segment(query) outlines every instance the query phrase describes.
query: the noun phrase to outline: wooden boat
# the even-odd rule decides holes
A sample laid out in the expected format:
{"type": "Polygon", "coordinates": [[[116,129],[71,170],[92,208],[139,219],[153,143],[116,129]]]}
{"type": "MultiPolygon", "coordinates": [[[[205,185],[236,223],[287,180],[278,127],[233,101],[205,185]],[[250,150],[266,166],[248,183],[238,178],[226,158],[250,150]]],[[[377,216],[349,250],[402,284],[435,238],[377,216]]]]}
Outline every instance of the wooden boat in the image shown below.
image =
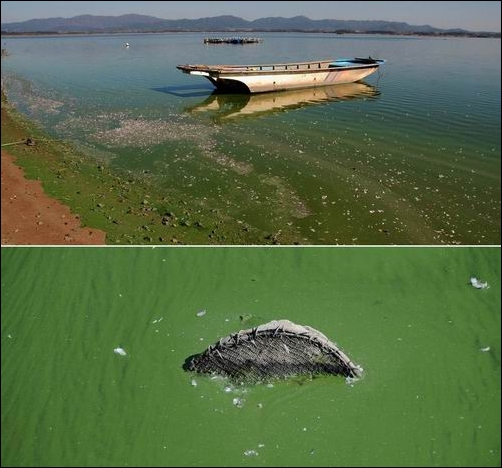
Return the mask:
{"type": "Polygon", "coordinates": [[[177,65],[178,69],[187,74],[203,76],[211,81],[219,91],[237,93],[254,93],[287,90],[357,82],[374,72],[386,61],[370,58],[362,58],[327,60],[274,64],[242,65],[177,65]]]}

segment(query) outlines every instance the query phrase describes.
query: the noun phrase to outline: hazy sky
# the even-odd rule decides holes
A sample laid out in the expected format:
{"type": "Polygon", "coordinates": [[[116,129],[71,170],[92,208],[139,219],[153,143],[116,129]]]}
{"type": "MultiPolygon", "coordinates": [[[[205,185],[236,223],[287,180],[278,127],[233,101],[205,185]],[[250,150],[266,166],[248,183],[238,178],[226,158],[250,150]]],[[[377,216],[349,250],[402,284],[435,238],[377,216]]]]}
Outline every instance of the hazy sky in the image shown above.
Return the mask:
{"type": "Polygon", "coordinates": [[[233,15],[249,20],[272,16],[290,17],[303,15],[312,19],[375,20],[401,21],[414,25],[428,25],[440,28],[461,28],[471,31],[501,32],[501,1],[326,1],[142,1],[1,1],[1,15],[2,23],[22,21],[33,19],[59,17],[68,18],[83,14],[116,16],[133,13],[153,16],[164,19],[198,18],[225,15],[233,15]]]}

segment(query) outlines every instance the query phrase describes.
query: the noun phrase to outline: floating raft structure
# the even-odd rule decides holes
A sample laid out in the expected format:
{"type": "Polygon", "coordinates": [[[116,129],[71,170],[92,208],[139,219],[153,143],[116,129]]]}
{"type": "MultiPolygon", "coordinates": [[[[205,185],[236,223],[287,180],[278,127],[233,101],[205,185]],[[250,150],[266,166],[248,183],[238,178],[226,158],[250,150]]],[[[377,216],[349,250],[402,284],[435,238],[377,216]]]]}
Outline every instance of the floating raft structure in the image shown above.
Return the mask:
{"type": "Polygon", "coordinates": [[[201,353],[187,358],[183,366],[186,371],[222,376],[239,383],[253,383],[299,375],[330,374],[343,376],[347,378],[359,378],[362,374],[362,368],[354,363],[339,347],[320,332],[308,326],[297,325],[288,320],[275,320],[259,326],[234,333],[221,339],[201,353]]]}
{"type": "Polygon", "coordinates": [[[204,43],[207,44],[243,44],[260,43],[264,41],[259,38],[251,37],[217,37],[213,38],[204,38],[204,43]]]}

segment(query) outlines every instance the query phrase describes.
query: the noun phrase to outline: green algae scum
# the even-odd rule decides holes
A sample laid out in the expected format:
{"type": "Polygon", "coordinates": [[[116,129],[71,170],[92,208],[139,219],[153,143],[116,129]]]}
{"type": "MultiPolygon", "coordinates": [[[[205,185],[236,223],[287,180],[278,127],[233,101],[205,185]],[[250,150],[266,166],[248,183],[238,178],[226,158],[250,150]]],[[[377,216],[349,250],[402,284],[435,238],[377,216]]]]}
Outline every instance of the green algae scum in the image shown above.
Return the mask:
{"type": "Polygon", "coordinates": [[[500,372],[500,247],[374,248],[369,247],[169,248],[2,247],[2,281],[1,356],[2,366],[1,413],[1,466],[494,466],[500,466],[501,377],[500,372]],[[186,372],[182,367],[186,357],[241,329],[250,329],[278,318],[313,327],[335,341],[351,359],[365,370],[360,378],[349,382],[341,375],[301,376],[242,386],[227,379],[186,372]]]}

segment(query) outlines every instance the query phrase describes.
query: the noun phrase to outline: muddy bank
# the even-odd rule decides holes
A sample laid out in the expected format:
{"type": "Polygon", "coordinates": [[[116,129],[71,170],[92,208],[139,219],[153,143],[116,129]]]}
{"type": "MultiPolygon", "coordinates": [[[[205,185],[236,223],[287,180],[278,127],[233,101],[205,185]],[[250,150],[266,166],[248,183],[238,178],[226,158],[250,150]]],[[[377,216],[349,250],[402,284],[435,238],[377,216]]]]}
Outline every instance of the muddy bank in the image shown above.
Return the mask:
{"type": "Polygon", "coordinates": [[[106,232],[100,230],[83,227],[80,220],[80,216],[71,212],[69,207],[65,206],[56,199],[50,197],[44,192],[40,181],[26,179],[23,170],[15,164],[15,158],[2,149],[1,154],[1,245],[105,245],[106,232]]]}

